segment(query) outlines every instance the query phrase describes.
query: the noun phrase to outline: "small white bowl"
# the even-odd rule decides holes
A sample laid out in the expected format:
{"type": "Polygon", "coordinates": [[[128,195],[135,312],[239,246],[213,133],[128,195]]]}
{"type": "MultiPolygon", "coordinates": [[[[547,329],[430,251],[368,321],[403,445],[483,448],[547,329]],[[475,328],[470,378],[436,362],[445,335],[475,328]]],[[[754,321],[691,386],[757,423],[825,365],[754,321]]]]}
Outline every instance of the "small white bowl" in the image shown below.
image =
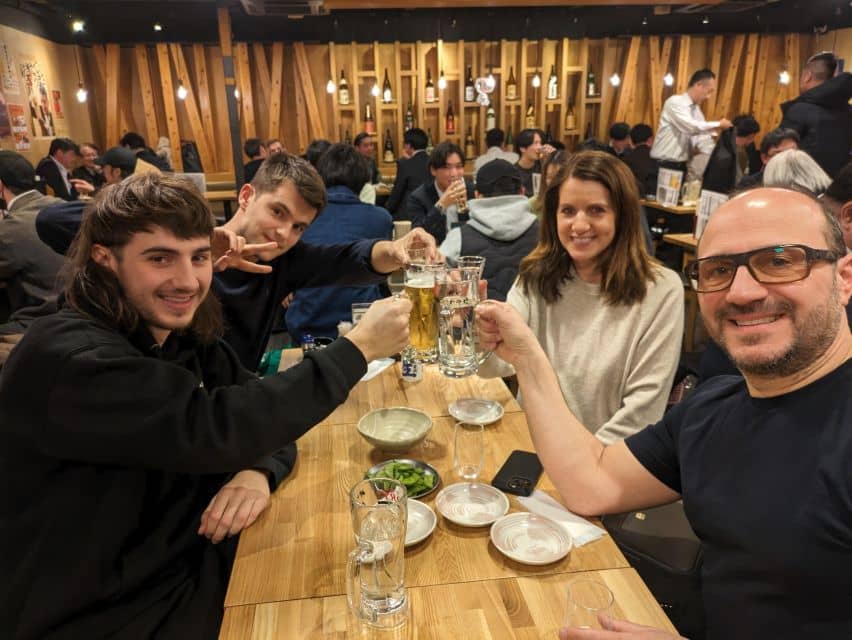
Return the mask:
{"type": "Polygon", "coordinates": [[[398,452],[406,451],[423,440],[432,428],[432,419],[422,411],[406,407],[395,407],[374,410],[366,414],[359,420],[357,428],[361,436],[377,448],[385,451],[398,452]]]}
{"type": "Polygon", "coordinates": [[[417,500],[408,498],[407,503],[407,527],[406,532],[405,547],[409,547],[419,543],[429,537],[435,529],[437,518],[433,510],[426,504],[417,500]]]}

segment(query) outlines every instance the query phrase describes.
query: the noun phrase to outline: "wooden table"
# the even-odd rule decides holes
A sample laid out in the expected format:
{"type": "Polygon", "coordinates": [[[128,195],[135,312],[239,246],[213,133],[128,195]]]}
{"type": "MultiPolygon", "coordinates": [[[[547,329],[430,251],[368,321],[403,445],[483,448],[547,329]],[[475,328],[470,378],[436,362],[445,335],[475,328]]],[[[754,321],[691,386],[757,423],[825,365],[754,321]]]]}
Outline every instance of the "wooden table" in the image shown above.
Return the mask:
{"type": "MultiPolygon", "coordinates": [[[[695,348],[695,331],[699,308],[697,297],[694,291],[689,286],[685,291],[685,301],[687,306],[684,342],[684,346],[687,351],[692,352],[695,348]]],[[[692,233],[672,233],[663,235],[663,242],[682,248],[683,250],[682,266],[685,267],[688,262],[695,257],[697,248],[697,240],[692,233]]]]}
{"type": "Polygon", "coordinates": [[[697,247],[697,240],[693,233],[671,233],[663,235],[663,241],[669,244],[680,247],[686,250],[684,258],[684,267],[687,261],[687,255],[694,257],[697,247]]]}
{"type": "MultiPolygon", "coordinates": [[[[475,376],[454,381],[439,374],[434,364],[425,368],[423,382],[402,383],[397,363],[368,382],[359,383],[342,406],[298,441],[299,455],[294,471],[273,496],[269,509],[241,537],[227,595],[221,638],[354,638],[359,625],[346,609],[345,560],[353,545],[347,491],[371,466],[394,456],[375,449],[356,433],[356,420],[372,408],[401,405],[419,408],[433,417],[433,429],[424,441],[404,455],[430,462],[442,476],[443,485],[453,483],[451,441],[454,422],[446,407],[456,398],[474,396],[494,399],[504,405],[505,417],[486,428],[486,452],[482,478],[490,479],[513,449],[533,450],[525,415],[500,379],[483,380],[475,376]]],[[[594,574],[612,586],[624,616],[660,627],[673,628],[608,535],[575,550],[564,560],[542,567],[522,565],[502,556],[489,541],[489,527],[463,529],[439,517],[433,536],[406,551],[406,583],[412,604],[412,617],[404,632],[413,638],[454,638],[464,634],[471,638],[543,637],[560,626],[565,608],[564,586],[572,577],[594,574]]],[[[556,495],[553,485],[545,474],[537,487],[556,495]]],[[[509,495],[511,511],[521,510],[515,497],[509,495]]],[[[436,492],[421,499],[433,508],[436,492]]],[[[292,359],[292,351],[282,359],[285,364],[292,359]]],[[[371,637],[373,632],[365,627],[359,630],[371,637]]]]}
{"type": "Polygon", "coordinates": [[[670,205],[654,200],[641,199],[640,204],[648,208],[655,209],[667,213],[678,215],[695,215],[696,211],[696,206],[670,205]]]}
{"type": "Polygon", "coordinates": [[[232,212],[231,203],[237,201],[237,191],[233,189],[229,190],[206,191],[204,194],[205,199],[210,203],[217,202],[222,202],[226,221],[232,217],[232,212]]]}

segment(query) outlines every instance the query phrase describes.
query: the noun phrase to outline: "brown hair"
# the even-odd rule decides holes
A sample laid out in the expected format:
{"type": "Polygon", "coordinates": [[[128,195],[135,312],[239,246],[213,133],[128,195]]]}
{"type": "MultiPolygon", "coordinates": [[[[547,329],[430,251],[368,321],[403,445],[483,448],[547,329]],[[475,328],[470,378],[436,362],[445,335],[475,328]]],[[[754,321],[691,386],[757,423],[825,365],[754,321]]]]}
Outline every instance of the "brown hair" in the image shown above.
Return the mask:
{"type": "Polygon", "coordinates": [[[560,287],[564,281],[571,279],[572,258],[560,241],[557,230],[557,219],[561,187],[570,178],[597,182],[607,190],[615,215],[615,234],[610,246],[597,258],[601,274],[601,293],[607,305],[631,305],[641,302],[646,295],[648,282],[655,279],[653,268],[654,261],[647,251],[640,221],[641,211],[635,178],[624,163],[611,154],[594,151],[584,151],[574,155],[561,167],[544,194],[544,214],[538,244],[520,264],[519,279],[525,293],[539,295],[548,303],[555,303],[560,297],[560,287]]]}
{"type": "MultiPolygon", "coordinates": [[[[130,305],[114,272],[94,261],[91,256],[93,246],[99,244],[118,252],[138,233],[149,231],[154,227],[165,229],[181,239],[212,237],[215,220],[204,198],[192,183],[172,174],[146,173],[129,177],[120,183],[102,189],[86,211],[79,231],[69,251],[64,275],[66,299],[72,308],[127,335],[133,333],[140,325],[141,319],[137,309],[130,305]]],[[[188,331],[196,335],[202,343],[211,343],[222,335],[222,319],[220,306],[214,295],[208,293],[196,312],[188,331]]]]}
{"type": "Polygon", "coordinates": [[[314,167],[305,159],[286,153],[279,153],[271,156],[262,163],[251,183],[258,195],[273,192],[286,180],[292,182],[305,202],[319,213],[327,206],[327,193],[322,179],[314,167]]]}

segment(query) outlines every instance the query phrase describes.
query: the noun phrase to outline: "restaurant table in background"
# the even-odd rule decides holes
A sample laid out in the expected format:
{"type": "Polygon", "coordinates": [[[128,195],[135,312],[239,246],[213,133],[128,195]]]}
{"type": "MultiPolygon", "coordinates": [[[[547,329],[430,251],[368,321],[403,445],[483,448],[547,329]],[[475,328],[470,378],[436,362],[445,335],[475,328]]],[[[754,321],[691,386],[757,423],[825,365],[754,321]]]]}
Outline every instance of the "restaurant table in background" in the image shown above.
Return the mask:
{"type": "MultiPolygon", "coordinates": [[[[686,286],[685,293],[686,315],[685,322],[684,349],[688,352],[693,352],[695,348],[695,333],[699,307],[696,294],[690,287],[686,286]]],[[[697,240],[692,233],[672,233],[663,235],[663,242],[680,248],[682,252],[682,267],[685,267],[688,262],[696,256],[697,240]]]]}
{"type": "Polygon", "coordinates": [[[231,190],[211,191],[207,191],[203,194],[205,198],[209,203],[220,202],[223,204],[225,219],[227,222],[232,216],[232,212],[231,203],[237,201],[237,191],[232,189],[231,190]]]}
{"type": "MultiPolygon", "coordinates": [[[[502,419],[486,428],[486,452],[481,481],[488,483],[513,449],[533,450],[524,413],[501,380],[478,378],[449,379],[441,375],[434,364],[424,368],[424,379],[417,383],[403,383],[398,362],[367,382],[359,382],[343,405],[298,441],[299,456],[293,472],[274,494],[266,512],[242,534],[228,590],[221,638],[271,637],[301,638],[352,637],[359,624],[346,608],[345,563],[353,542],[347,491],[373,465],[394,457],[409,457],[430,463],[442,476],[442,487],[457,482],[452,470],[452,434],[455,420],[449,416],[448,405],[460,397],[477,397],[498,401],[506,411],[502,419]],[[374,450],[357,432],[356,422],[371,409],[405,405],[423,410],[433,418],[433,428],[425,440],[401,456],[374,450]]],[[[561,624],[566,608],[564,587],[570,579],[593,572],[613,588],[622,616],[672,630],[670,623],[608,535],[575,550],[563,560],[544,566],[521,565],[503,556],[489,541],[489,527],[467,528],[454,525],[440,516],[433,535],[406,552],[406,585],[413,606],[406,632],[421,635],[375,637],[434,637],[509,638],[535,627],[536,637],[554,635],[561,624]]],[[[550,478],[543,475],[537,487],[556,497],[550,478]]],[[[281,369],[293,364],[299,353],[284,351],[281,369]]],[[[514,497],[509,496],[512,512],[522,510],[514,497]]],[[[421,499],[434,508],[435,492],[421,499]]]]}

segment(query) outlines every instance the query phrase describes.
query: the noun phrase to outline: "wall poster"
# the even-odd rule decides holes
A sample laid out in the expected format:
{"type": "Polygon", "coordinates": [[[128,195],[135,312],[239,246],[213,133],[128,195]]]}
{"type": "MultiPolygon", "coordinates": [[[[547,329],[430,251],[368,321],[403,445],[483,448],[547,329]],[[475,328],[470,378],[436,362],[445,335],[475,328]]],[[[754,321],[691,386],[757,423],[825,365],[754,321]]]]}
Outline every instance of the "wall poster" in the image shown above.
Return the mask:
{"type": "Polygon", "coordinates": [[[24,85],[26,89],[30,114],[33,123],[34,135],[44,137],[55,137],[56,133],[50,95],[45,78],[37,62],[23,62],[20,66],[24,85]]]}

